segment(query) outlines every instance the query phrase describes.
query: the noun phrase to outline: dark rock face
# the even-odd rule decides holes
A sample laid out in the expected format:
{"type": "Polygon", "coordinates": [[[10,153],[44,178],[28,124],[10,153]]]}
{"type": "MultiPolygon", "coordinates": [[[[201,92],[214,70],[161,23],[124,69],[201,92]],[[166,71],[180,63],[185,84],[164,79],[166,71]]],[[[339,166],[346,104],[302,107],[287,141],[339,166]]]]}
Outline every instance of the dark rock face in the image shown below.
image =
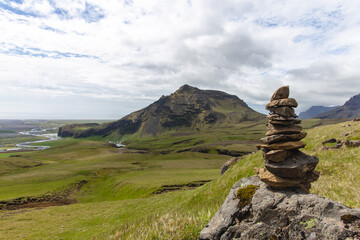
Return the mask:
{"type": "Polygon", "coordinates": [[[234,157],[232,158],[226,162],[225,163],[221,168],[220,170],[220,174],[223,175],[230,167],[232,165],[238,162],[241,158],[239,157],[234,157]]]}
{"type": "Polygon", "coordinates": [[[271,112],[285,118],[295,118],[298,116],[295,113],[294,109],[293,108],[288,106],[283,106],[285,107],[269,108],[268,108],[270,111],[271,112]]]}
{"type": "Polygon", "coordinates": [[[211,240],[250,239],[276,239],[280,240],[325,239],[337,240],[340,239],[350,239],[354,240],[360,238],[360,209],[351,209],[345,206],[314,194],[305,194],[298,190],[294,189],[278,190],[276,191],[269,189],[256,175],[249,178],[244,178],[235,183],[225,201],[218,212],[214,216],[206,227],[201,231],[199,240],[211,240]],[[237,193],[243,189],[253,185],[258,187],[247,205],[240,204],[242,201],[237,193]]]}
{"type": "Polygon", "coordinates": [[[281,150],[272,150],[265,153],[264,151],[263,153],[263,157],[265,161],[266,162],[270,161],[275,163],[282,162],[289,156],[290,156],[292,152],[291,151],[281,150]]]}
{"type": "Polygon", "coordinates": [[[290,125],[286,126],[282,125],[276,125],[269,122],[267,125],[267,129],[266,136],[276,135],[280,134],[291,133],[289,134],[294,133],[292,134],[300,133],[302,129],[302,127],[298,125],[290,125]]]}
{"type": "Polygon", "coordinates": [[[314,170],[319,161],[319,159],[315,156],[310,156],[303,153],[299,151],[293,151],[293,153],[283,161],[278,163],[269,161],[265,157],[265,165],[266,169],[275,175],[284,178],[304,178],[307,172],[310,172],[314,170]]]}
{"type": "Polygon", "coordinates": [[[330,111],[314,116],[314,118],[327,119],[346,119],[355,118],[360,116],[360,94],[358,94],[349,99],[344,105],[336,108],[330,111]]]}
{"type": "Polygon", "coordinates": [[[278,142],[296,141],[300,141],[302,139],[306,137],[307,133],[303,132],[301,132],[297,134],[281,134],[273,135],[262,138],[261,139],[262,142],[266,144],[270,144],[278,142]]]}
{"type": "Polygon", "coordinates": [[[187,85],[185,85],[169,96],[163,96],[157,101],[145,108],[130,114],[117,121],[100,125],[92,129],[88,129],[75,137],[87,137],[95,135],[106,136],[113,134],[121,135],[128,134],[132,134],[139,131],[141,135],[150,135],[155,136],[170,130],[177,130],[181,129],[194,130],[198,128],[207,127],[217,124],[218,125],[236,123],[247,120],[263,119],[265,116],[256,112],[247,106],[247,104],[236,96],[228,94],[223,92],[210,90],[203,90],[187,85]]]}
{"type": "Polygon", "coordinates": [[[106,136],[112,134],[115,128],[118,134],[120,135],[131,134],[135,133],[139,128],[140,126],[140,122],[138,121],[133,121],[125,119],[122,119],[117,121],[109,123],[106,123],[93,128],[88,129],[78,133],[78,134],[74,135],[74,137],[87,137],[96,135],[99,136],[106,136]]]}
{"type": "Polygon", "coordinates": [[[85,123],[83,124],[71,124],[65,125],[59,128],[58,132],[58,136],[61,137],[68,137],[77,136],[81,131],[80,129],[96,127],[100,124],[94,123],[85,123]]]}

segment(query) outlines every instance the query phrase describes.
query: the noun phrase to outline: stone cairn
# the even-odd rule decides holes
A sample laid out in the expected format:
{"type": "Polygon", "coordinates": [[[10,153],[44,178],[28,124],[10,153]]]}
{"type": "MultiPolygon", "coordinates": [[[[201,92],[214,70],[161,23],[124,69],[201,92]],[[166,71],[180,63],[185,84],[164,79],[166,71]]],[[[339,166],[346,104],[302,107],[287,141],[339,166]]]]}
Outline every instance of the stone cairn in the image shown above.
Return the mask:
{"type": "Polygon", "coordinates": [[[295,99],[289,97],[289,86],[284,86],[275,91],[271,98],[271,102],[266,105],[266,109],[271,112],[267,117],[268,120],[266,136],[260,140],[264,143],[256,147],[262,150],[265,164],[265,168],[255,169],[260,179],[272,188],[276,189],[293,188],[300,188],[308,194],[311,187],[310,183],[316,181],[319,177],[319,172],[314,170],[319,161],[316,156],[309,156],[298,150],[305,147],[306,143],[299,141],[307,136],[307,133],[301,132],[302,128],[300,124],[302,120],[298,120],[294,110],[298,105],[295,99]]]}

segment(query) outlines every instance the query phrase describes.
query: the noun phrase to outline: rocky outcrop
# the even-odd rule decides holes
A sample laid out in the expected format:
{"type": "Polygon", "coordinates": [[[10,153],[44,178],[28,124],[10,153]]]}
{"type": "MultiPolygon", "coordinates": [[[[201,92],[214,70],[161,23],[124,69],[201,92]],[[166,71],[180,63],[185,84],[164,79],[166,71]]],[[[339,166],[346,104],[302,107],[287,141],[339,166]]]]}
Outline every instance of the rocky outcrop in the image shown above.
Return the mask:
{"type": "Polygon", "coordinates": [[[330,139],[329,140],[322,142],[322,148],[321,146],[320,150],[324,150],[339,149],[343,147],[343,146],[350,147],[359,147],[360,145],[360,140],[349,140],[349,139],[343,142],[342,142],[339,140],[334,139],[336,141],[333,141],[333,139],[330,139]],[[327,146],[324,144],[330,143],[334,143],[334,142],[338,143],[333,146],[327,146]]]}
{"type": "Polygon", "coordinates": [[[265,108],[270,111],[268,118],[266,137],[261,139],[264,144],[257,145],[257,148],[262,150],[265,163],[265,169],[255,169],[261,180],[273,188],[280,189],[291,187],[297,187],[301,188],[308,193],[311,186],[310,182],[316,181],[320,174],[314,170],[319,161],[317,157],[309,156],[298,150],[305,147],[306,143],[299,141],[305,137],[307,133],[302,133],[302,127],[298,125],[302,122],[296,119],[293,108],[299,106],[294,98],[289,98],[289,86],[283,86],[274,93],[270,101],[265,108]]]}
{"type": "Polygon", "coordinates": [[[218,212],[214,216],[206,227],[201,231],[199,239],[204,240],[255,239],[260,240],[271,239],[282,240],[323,239],[336,240],[340,239],[355,240],[360,239],[360,209],[351,209],[345,206],[314,194],[306,194],[297,188],[291,189],[275,190],[271,189],[256,176],[248,178],[244,178],[235,183],[225,201],[218,212]]]}
{"type": "Polygon", "coordinates": [[[220,174],[222,175],[233,165],[238,162],[241,158],[242,157],[234,157],[232,158],[226,162],[224,164],[221,168],[220,170],[220,174]]]}

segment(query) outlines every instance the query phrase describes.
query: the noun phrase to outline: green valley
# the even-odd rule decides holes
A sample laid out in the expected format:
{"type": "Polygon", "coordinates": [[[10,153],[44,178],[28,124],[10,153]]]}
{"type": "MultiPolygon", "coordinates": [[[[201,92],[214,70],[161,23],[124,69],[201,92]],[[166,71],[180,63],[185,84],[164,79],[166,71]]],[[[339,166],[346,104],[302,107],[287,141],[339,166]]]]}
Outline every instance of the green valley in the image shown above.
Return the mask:
{"type": "MultiPolygon", "coordinates": [[[[166,134],[158,137],[140,138],[135,137],[126,139],[129,149],[118,149],[103,140],[79,139],[67,139],[55,141],[49,149],[37,152],[19,153],[11,157],[7,155],[0,159],[1,170],[0,181],[0,198],[2,209],[0,213],[0,235],[2,239],[196,239],[200,231],[207,223],[222,203],[232,185],[241,178],[255,174],[253,168],[263,165],[261,153],[257,152],[244,157],[221,177],[219,168],[232,156],[220,154],[217,149],[255,151],[254,144],[248,142],[257,140],[264,132],[265,126],[262,120],[257,124],[244,123],[233,128],[183,134],[166,134]],[[52,194],[54,201],[64,198],[71,200],[60,206],[47,207],[40,204],[32,208],[27,208],[26,203],[31,197],[40,198],[52,194]],[[23,204],[12,210],[6,210],[6,201],[22,197],[23,204]],[[201,152],[186,149],[202,146],[209,152],[201,152]],[[80,188],[68,190],[72,185],[86,181],[80,188]]],[[[321,171],[321,178],[313,185],[312,192],[352,207],[360,207],[359,162],[355,160],[359,154],[360,148],[347,148],[324,151],[319,150],[321,142],[329,138],[360,140],[360,122],[346,122],[323,126],[308,130],[306,153],[319,156],[320,162],[316,170],[321,171]],[[343,137],[344,132],[350,132],[349,136],[343,137]]],[[[319,120],[304,121],[304,126],[311,127],[320,124],[319,120]]]]}

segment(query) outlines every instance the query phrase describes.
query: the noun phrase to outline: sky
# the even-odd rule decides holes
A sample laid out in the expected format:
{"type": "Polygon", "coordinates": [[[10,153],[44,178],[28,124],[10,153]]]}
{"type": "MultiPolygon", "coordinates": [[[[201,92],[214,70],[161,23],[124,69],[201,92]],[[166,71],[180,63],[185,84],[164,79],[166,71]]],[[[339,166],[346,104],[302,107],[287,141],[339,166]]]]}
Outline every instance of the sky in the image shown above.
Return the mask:
{"type": "Polygon", "coordinates": [[[314,105],[332,106],[341,105],[351,97],[360,93],[360,1],[319,0],[313,1],[287,0],[225,0],[221,1],[207,0],[47,0],[0,0],[0,119],[118,119],[155,101],[163,95],[169,95],[185,84],[204,89],[220,90],[236,95],[257,111],[266,113],[264,107],[275,90],[284,85],[290,85],[290,96],[299,102],[298,113],[314,105]]]}

